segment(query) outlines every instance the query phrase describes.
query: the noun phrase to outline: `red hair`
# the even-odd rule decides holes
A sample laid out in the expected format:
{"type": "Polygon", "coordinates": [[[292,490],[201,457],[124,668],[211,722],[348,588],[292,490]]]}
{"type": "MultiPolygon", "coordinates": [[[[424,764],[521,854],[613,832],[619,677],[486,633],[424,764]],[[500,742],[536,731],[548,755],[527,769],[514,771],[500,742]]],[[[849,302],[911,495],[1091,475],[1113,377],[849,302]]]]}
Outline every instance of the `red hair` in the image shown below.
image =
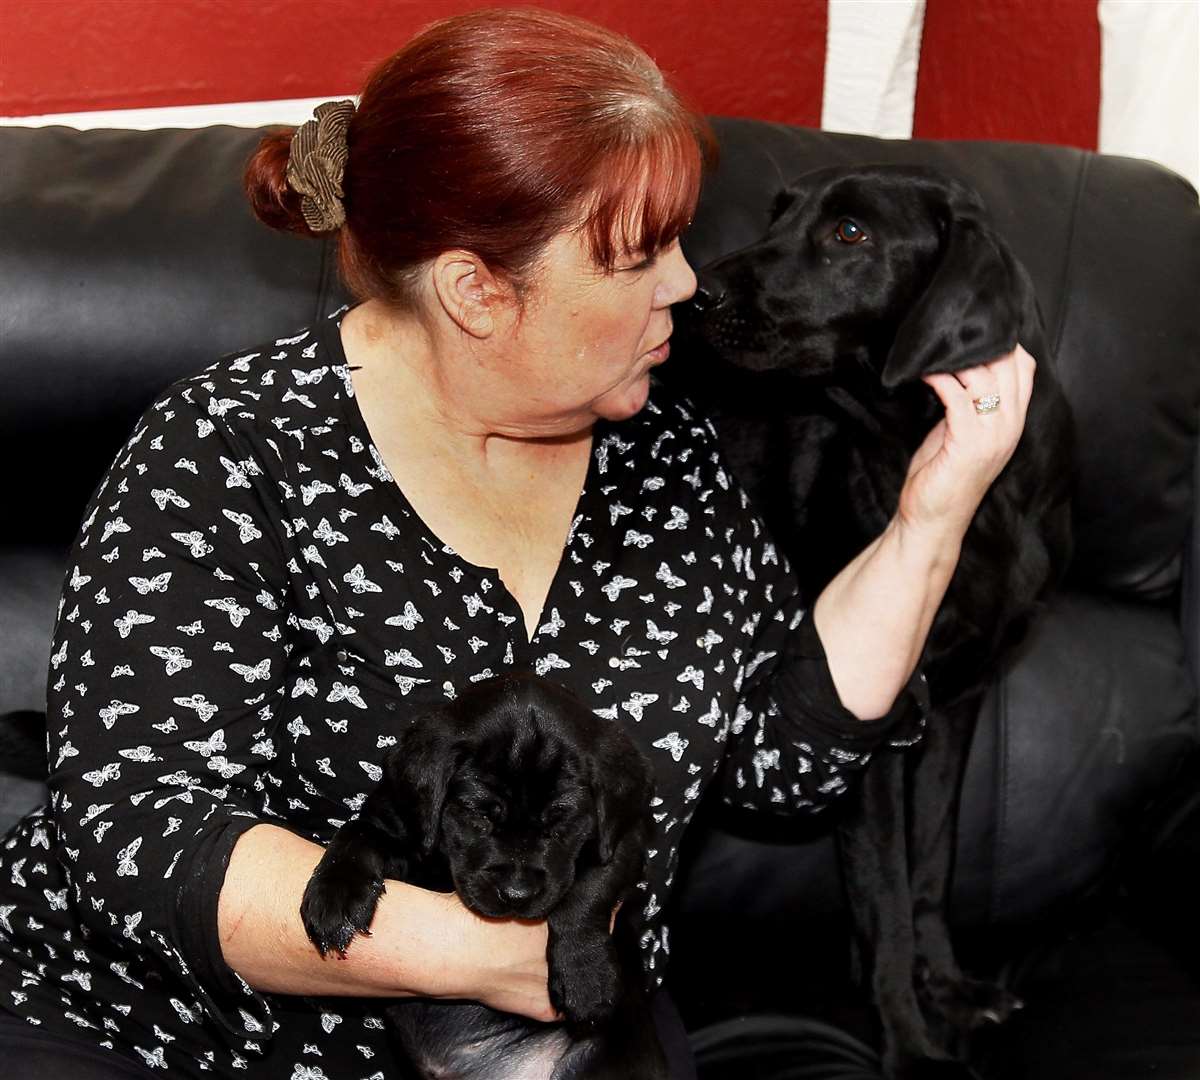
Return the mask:
{"type": "MultiPolygon", "coordinates": [[[[705,120],[684,107],[649,57],[627,38],[581,19],[542,10],[492,8],[436,22],[372,71],[348,131],[349,156],[343,181],[346,222],[339,234],[339,267],[347,287],[359,299],[380,298],[403,307],[411,306],[414,272],[446,249],[470,250],[519,290],[547,240],[564,228],[581,224],[595,260],[609,271],[627,252],[650,256],[675,240],[689,222],[697,202],[702,170],[715,156],[715,141],[705,120]]],[[[266,135],[246,169],[245,187],[258,217],[272,227],[307,233],[296,195],[284,178],[292,131],[266,135]]]]}

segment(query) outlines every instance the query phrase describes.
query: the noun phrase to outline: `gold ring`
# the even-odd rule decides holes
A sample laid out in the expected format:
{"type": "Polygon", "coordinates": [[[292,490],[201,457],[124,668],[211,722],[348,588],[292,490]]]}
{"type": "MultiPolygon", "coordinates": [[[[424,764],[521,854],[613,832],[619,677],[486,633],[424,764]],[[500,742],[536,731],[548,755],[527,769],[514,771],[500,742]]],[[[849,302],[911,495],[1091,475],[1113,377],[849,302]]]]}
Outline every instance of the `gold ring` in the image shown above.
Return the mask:
{"type": "Polygon", "coordinates": [[[977,398],[973,399],[975,409],[978,414],[985,414],[998,410],[1000,403],[1000,396],[997,394],[990,394],[977,398]]]}

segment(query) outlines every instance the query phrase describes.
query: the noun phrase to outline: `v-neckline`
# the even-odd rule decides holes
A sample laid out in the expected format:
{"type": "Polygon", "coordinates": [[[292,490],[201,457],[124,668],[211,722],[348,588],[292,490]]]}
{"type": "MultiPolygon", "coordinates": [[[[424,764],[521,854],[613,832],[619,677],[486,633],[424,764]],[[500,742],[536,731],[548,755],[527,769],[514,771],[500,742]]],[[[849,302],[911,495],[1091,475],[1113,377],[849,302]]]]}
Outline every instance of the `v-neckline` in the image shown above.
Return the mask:
{"type": "Polygon", "coordinates": [[[378,465],[387,473],[389,494],[403,514],[418,527],[422,540],[430,549],[444,554],[477,580],[486,581],[499,590],[521,627],[520,646],[527,651],[537,645],[540,629],[563,586],[564,568],[580,525],[588,515],[585,505],[597,487],[601,444],[608,423],[601,417],[592,427],[587,469],[575,504],[559,558],[537,617],[533,634],[529,634],[524,610],[503,580],[497,567],[480,565],[469,560],[438,536],[417,511],[387,466],[358,403],[352,372],[341,338],[341,322],[352,308],[346,308],[326,318],[321,325],[321,338],[331,357],[331,366],[343,384],[342,411],[348,426],[367,447],[378,465]]]}

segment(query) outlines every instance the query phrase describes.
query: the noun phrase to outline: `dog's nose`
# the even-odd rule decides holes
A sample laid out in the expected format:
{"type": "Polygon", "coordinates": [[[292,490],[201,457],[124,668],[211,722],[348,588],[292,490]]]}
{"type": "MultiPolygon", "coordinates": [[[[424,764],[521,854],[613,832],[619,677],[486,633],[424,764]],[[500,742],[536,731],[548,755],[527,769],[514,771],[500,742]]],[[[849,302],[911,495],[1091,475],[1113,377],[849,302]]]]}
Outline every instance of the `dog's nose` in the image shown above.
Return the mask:
{"type": "Polygon", "coordinates": [[[496,885],[497,892],[503,902],[514,907],[527,904],[541,895],[545,887],[545,871],[534,868],[524,868],[516,869],[509,867],[492,869],[491,873],[496,885]]]}
{"type": "Polygon", "coordinates": [[[720,305],[725,300],[725,293],[718,285],[710,281],[701,280],[691,300],[692,306],[699,311],[707,311],[720,305]]]}

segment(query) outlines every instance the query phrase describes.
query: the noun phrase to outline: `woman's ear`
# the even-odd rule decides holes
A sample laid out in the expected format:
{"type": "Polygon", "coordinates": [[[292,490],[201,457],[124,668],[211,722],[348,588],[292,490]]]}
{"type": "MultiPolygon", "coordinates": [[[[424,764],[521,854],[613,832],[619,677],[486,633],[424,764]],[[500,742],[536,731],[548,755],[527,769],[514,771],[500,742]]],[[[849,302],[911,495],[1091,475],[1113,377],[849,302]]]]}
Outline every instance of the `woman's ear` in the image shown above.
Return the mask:
{"type": "Polygon", "coordinates": [[[474,338],[486,338],[495,331],[500,307],[513,301],[512,289],[495,276],[479,256],[462,249],[444,252],[435,259],[431,268],[432,285],[443,310],[460,329],[474,338]]]}

